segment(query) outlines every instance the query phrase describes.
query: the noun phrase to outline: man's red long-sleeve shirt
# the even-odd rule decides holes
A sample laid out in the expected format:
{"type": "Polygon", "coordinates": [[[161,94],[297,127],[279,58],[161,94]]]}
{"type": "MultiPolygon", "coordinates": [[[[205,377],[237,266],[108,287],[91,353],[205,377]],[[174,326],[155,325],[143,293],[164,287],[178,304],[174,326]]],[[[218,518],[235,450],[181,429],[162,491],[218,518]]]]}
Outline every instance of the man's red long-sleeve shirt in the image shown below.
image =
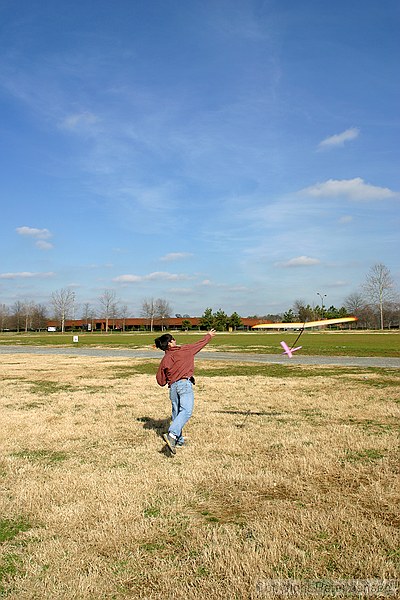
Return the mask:
{"type": "Polygon", "coordinates": [[[156,376],[156,380],[160,386],[170,385],[178,380],[191,377],[194,373],[194,356],[213,338],[208,333],[204,338],[195,343],[172,347],[167,349],[158,369],[156,376]]]}

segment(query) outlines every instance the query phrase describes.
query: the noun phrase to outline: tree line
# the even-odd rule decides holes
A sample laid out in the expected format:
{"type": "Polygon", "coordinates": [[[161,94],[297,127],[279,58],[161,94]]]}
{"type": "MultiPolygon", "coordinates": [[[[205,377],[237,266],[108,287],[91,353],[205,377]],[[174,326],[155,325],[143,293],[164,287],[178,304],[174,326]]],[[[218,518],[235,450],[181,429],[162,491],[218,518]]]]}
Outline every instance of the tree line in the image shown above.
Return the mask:
{"type": "MultiPolygon", "coordinates": [[[[336,307],[332,305],[328,307],[324,306],[323,299],[326,295],[318,294],[321,298],[321,304],[311,305],[300,299],[296,300],[291,308],[284,313],[260,315],[249,315],[249,318],[254,318],[272,322],[301,323],[322,319],[342,318],[348,316],[354,316],[358,318],[357,327],[368,329],[381,329],[394,327],[398,328],[400,319],[400,299],[392,276],[389,269],[383,263],[377,263],[370,268],[360,289],[346,297],[341,307],[336,307]]],[[[229,317],[220,309],[214,313],[208,307],[201,318],[201,324],[207,327],[213,327],[220,331],[230,328],[237,329],[240,325],[240,317],[235,313],[229,317]]]]}
{"type": "MultiPolygon", "coordinates": [[[[323,299],[326,295],[318,294],[321,298],[321,305],[310,305],[299,298],[285,313],[260,315],[251,315],[247,317],[276,322],[304,322],[326,318],[338,318],[350,315],[358,317],[358,327],[369,329],[399,327],[400,303],[393,278],[388,268],[383,263],[377,263],[371,267],[360,289],[350,294],[339,308],[332,305],[328,307],[324,306],[323,299]]],[[[66,288],[53,292],[48,306],[30,301],[17,301],[10,307],[0,303],[0,330],[29,331],[38,331],[46,329],[48,320],[53,319],[59,323],[61,331],[65,330],[66,319],[81,319],[88,325],[95,319],[100,318],[104,319],[106,332],[117,319],[121,322],[123,330],[125,321],[129,316],[128,306],[118,299],[115,290],[107,289],[100,296],[96,307],[88,303],[77,305],[74,291],[66,288]]],[[[146,298],[141,302],[140,316],[148,320],[152,332],[155,321],[164,328],[168,328],[168,320],[172,315],[172,309],[168,300],[161,298],[146,298]]],[[[214,328],[219,331],[235,330],[242,326],[241,316],[234,312],[229,317],[221,307],[215,312],[208,306],[201,317],[200,324],[207,329],[214,328]]],[[[190,316],[185,314],[182,323],[184,329],[191,329],[190,316]]]]}

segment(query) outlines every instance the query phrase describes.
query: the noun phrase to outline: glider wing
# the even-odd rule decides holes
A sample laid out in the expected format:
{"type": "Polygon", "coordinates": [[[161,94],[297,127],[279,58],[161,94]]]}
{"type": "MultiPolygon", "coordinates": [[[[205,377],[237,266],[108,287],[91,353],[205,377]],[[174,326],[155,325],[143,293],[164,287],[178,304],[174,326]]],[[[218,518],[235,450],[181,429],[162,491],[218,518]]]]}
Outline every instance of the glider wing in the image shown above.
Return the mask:
{"type": "Polygon", "coordinates": [[[344,318],[322,319],[324,320],[313,321],[302,323],[297,322],[295,323],[272,323],[258,324],[253,326],[252,329],[268,329],[272,330],[277,329],[302,329],[315,327],[332,325],[344,323],[348,323],[357,321],[357,317],[342,317],[344,318]]]}

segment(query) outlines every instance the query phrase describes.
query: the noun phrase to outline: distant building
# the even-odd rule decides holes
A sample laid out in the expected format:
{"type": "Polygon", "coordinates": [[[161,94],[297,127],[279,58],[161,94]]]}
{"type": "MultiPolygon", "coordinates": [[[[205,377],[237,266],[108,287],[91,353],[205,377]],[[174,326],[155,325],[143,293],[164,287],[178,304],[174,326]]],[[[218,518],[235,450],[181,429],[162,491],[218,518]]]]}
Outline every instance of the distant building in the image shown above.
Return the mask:
{"type": "MultiPolygon", "coordinates": [[[[153,325],[153,331],[170,330],[186,330],[188,322],[190,322],[190,328],[194,330],[206,330],[200,325],[201,317],[185,317],[170,317],[163,319],[155,319],[153,325]],[[181,326],[184,321],[184,327],[181,326]]],[[[108,331],[151,331],[150,319],[146,318],[110,318],[108,322],[108,331]]],[[[104,319],[78,319],[65,321],[65,331],[87,331],[100,332],[106,330],[106,320],[104,319]]],[[[266,323],[265,319],[249,318],[241,318],[242,325],[237,331],[248,331],[255,325],[261,323],[266,323]]],[[[54,320],[49,320],[46,327],[59,330],[61,329],[59,321],[54,320]]]]}

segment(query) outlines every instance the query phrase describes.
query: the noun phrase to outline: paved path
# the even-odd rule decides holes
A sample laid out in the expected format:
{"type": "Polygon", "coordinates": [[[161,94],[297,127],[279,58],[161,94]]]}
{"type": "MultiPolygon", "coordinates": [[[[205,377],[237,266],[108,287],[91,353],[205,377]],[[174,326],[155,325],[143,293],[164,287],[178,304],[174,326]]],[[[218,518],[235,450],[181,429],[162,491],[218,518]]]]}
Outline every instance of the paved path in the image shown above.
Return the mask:
{"type": "MultiPolygon", "coordinates": [[[[400,358],[388,357],[361,357],[339,356],[313,356],[297,355],[291,358],[282,355],[266,354],[253,354],[226,352],[212,352],[202,351],[197,355],[197,359],[236,362],[243,362],[269,364],[312,365],[326,365],[368,367],[400,368],[400,358]]],[[[31,354],[85,356],[100,357],[145,358],[161,359],[162,353],[157,350],[138,350],[107,348],[52,347],[16,346],[0,346],[0,354],[31,354]]]]}

